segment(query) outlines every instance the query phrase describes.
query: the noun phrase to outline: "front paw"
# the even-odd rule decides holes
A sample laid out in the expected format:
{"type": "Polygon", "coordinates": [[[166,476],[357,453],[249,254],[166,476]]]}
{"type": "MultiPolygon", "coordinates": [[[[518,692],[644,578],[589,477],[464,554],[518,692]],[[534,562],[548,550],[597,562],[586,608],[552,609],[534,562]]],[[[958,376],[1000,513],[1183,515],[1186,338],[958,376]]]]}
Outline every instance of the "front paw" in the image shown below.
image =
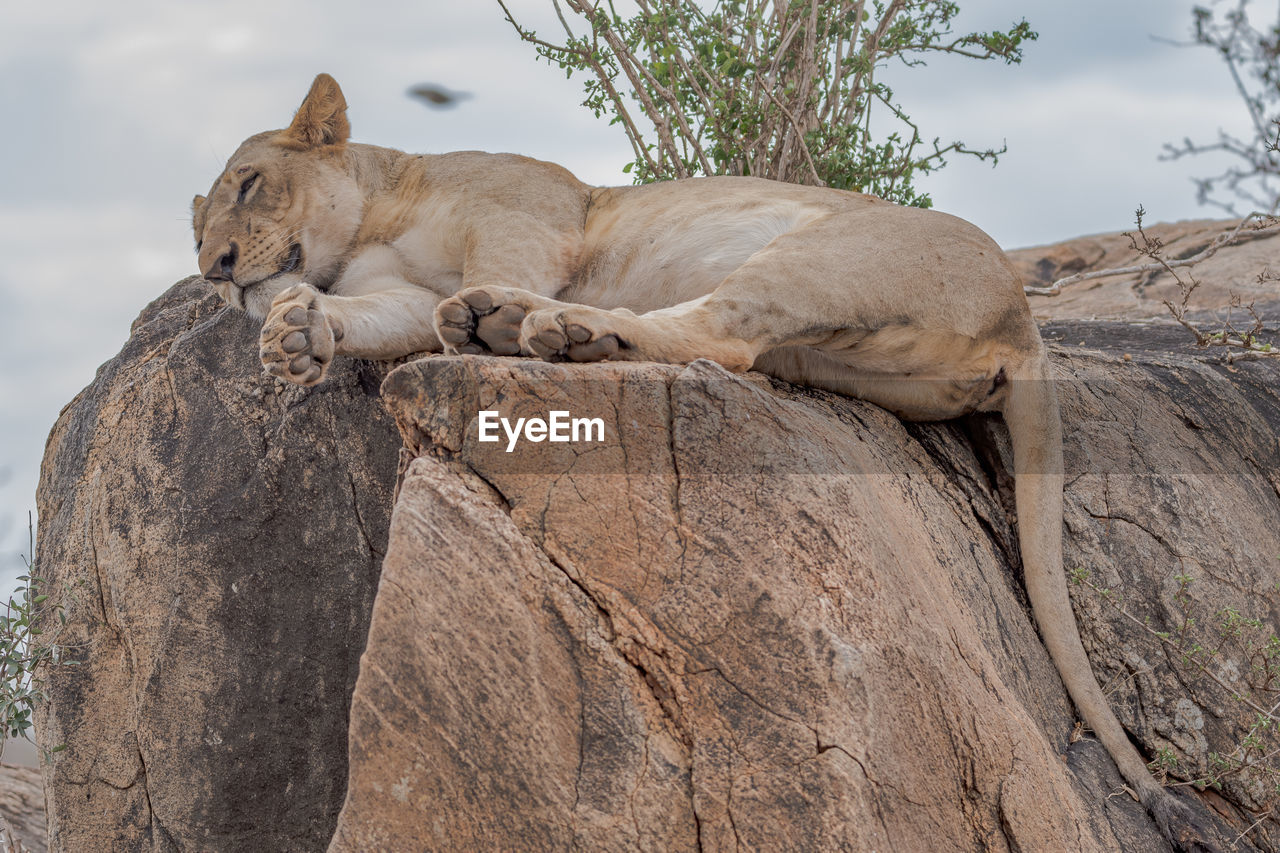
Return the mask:
{"type": "Polygon", "coordinates": [[[521,325],[529,309],[523,302],[534,296],[515,289],[495,286],[479,286],[466,289],[438,303],[435,313],[435,329],[448,354],[491,354],[505,356],[519,355],[521,351],[519,340],[521,325]]]}
{"type": "Polygon", "coordinates": [[[335,353],[335,342],[341,339],[341,329],[320,309],[320,293],[312,286],[303,283],[288,288],[276,296],[263,326],[260,341],[260,356],[265,370],[272,375],[299,385],[310,386],[322,381],[335,353]]]}

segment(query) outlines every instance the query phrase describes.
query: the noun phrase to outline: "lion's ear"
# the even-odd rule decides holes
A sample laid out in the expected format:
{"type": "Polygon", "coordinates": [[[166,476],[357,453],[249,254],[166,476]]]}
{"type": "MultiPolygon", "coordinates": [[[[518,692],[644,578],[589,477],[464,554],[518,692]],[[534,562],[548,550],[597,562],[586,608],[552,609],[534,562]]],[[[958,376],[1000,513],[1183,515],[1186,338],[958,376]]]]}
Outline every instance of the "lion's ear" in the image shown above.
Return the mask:
{"type": "Polygon", "coordinates": [[[296,113],[290,126],[281,135],[283,141],[302,148],[309,148],[324,145],[337,145],[345,143],[350,135],[350,126],[346,115],[347,103],[336,81],[329,74],[321,73],[315,79],[307,95],[296,113]]]}
{"type": "Polygon", "coordinates": [[[197,244],[201,243],[205,219],[205,209],[207,201],[206,197],[199,195],[195,195],[192,204],[192,224],[197,244]]]}

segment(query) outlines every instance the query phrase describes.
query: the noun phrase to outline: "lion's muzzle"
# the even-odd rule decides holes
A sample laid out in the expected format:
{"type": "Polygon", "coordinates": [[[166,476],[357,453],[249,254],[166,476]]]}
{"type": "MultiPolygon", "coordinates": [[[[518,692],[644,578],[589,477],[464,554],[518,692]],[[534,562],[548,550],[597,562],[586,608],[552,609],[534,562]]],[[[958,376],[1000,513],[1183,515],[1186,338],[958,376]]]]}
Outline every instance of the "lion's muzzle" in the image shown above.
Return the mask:
{"type": "Polygon", "coordinates": [[[239,247],[235,241],[229,241],[229,250],[211,262],[208,269],[202,271],[203,278],[211,282],[227,282],[235,285],[234,268],[239,255],[239,247]]]}

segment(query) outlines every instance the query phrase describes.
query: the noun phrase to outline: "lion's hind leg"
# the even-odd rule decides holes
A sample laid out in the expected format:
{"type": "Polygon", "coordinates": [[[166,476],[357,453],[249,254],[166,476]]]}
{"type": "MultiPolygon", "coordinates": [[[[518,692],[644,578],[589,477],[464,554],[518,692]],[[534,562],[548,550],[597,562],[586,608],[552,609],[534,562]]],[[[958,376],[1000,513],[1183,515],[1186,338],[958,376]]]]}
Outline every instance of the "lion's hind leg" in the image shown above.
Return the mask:
{"type": "MultiPolygon", "coordinates": [[[[762,353],[785,345],[819,348],[840,360],[864,360],[859,341],[871,335],[880,335],[876,349],[890,358],[901,351],[904,360],[947,361],[953,353],[936,353],[936,342],[963,335],[988,337],[989,324],[1027,307],[1017,277],[990,239],[958,220],[925,211],[876,206],[832,213],[773,238],[703,295],[680,304],[637,315],[623,309],[606,310],[585,305],[557,306],[533,311],[524,319],[520,339],[529,351],[548,359],[610,358],[682,363],[705,357],[736,371],[748,370],[762,353]]],[[[895,364],[891,372],[910,371],[914,368],[895,364]]],[[[668,268],[662,275],[679,275],[668,268]]]]}
{"type": "Polygon", "coordinates": [[[755,368],[788,381],[818,387],[867,400],[910,420],[942,420],[977,410],[998,410],[1006,394],[1009,371],[1023,360],[1018,348],[996,339],[980,340],[946,329],[899,322],[877,328],[875,316],[831,316],[823,323],[756,298],[727,298],[721,291],[671,308],[636,315],[622,308],[610,311],[582,305],[563,305],[531,312],[524,321],[520,336],[525,349],[547,360],[593,361],[607,358],[684,364],[705,357],[737,373],[755,368]]]}
{"type": "Polygon", "coordinates": [[[907,351],[895,346],[892,359],[875,349],[876,333],[864,337],[865,348],[858,354],[830,353],[810,347],[782,347],[762,353],[753,368],[792,383],[814,387],[872,402],[906,420],[921,421],[943,420],[976,411],[997,411],[1007,396],[1011,372],[1022,359],[1014,348],[993,342],[977,342],[958,336],[937,332],[923,336],[931,345],[907,351]],[[937,351],[940,339],[949,339],[944,355],[937,351]]]}

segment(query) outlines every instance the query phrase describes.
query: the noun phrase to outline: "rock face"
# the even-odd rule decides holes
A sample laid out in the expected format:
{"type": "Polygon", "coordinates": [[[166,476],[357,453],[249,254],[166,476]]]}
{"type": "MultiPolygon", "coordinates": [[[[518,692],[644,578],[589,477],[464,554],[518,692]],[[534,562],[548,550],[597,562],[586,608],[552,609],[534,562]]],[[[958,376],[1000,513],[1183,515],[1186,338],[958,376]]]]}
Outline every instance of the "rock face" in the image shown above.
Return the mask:
{"type": "MultiPolygon", "coordinates": [[[[39,570],[60,594],[68,622],[58,639],[83,665],[54,668],[38,729],[44,747],[66,744],[44,770],[51,850],[245,851],[482,849],[1043,850],[1168,850],[1143,809],[1126,796],[1106,752],[1083,731],[1037,636],[1021,585],[1005,430],[994,417],[911,426],[870,405],[706,364],[560,366],[527,360],[434,357],[386,371],[343,359],[318,389],[287,388],[260,374],[254,325],[188,280],[145,309],[122,353],[61,413],[41,473],[39,570]],[[601,421],[601,442],[477,442],[479,410],[517,419],[562,411],[601,421]]],[[[1208,363],[1176,327],[1062,321],[1047,326],[1064,410],[1068,478],[1065,525],[1068,567],[1084,570],[1072,592],[1086,647],[1119,715],[1143,750],[1179,778],[1199,778],[1248,738],[1258,695],[1257,645],[1280,626],[1280,403],[1277,362],[1208,363]],[[1180,662],[1193,643],[1222,651],[1201,669],[1180,662]]],[[[1280,850],[1280,826],[1256,819],[1275,799],[1256,772],[1229,772],[1219,793],[1179,794],[1221,831],[1224,850],[1280,850]]],[[[1251,733],[1277,748],[1275,729],[1251,733]]]]}
{"type": "Polygon", "coordinates": [[[381,372],[350,361],[317,390],[285,389],[262,375],[256,356],[256,328],[244,315],[224,309],[206,284],[188,279],[143,311],[125,348],[63,412],[50,437],[39,488],[39,571],[62,596],[68,622],[59,639],[84,665],[51,669],[50,699],[36,725],[44,746],[66,745],[45,770],[50,848],[61,851],[154,850],[317,850],[328,842],[345,789],[347,711],[386,540],[399,440],[376,395],[381,372]]]}
{"type": "MultiPolygon", "coordinates": [[[[871,405],[726,372],[705,361],[682,367],[618,364],[579,366],[465,357],[428,359],[397,369],[382,388],[412,456],[400,484],[387,558],[352,709],[348,795],[330,851],[437,849],[1083,850],[1168,849],[1142,808],[1121,793],[1119,776],[1098,743],[1074,733],[1075,716],[1035,631],[1019,582],[1003,428],[992,418],[910,427],[871,405]],[[495,410],[512,421],[560,410],[604,420],[603,443],[506,445],[476,441],[478,411],[495,410]]],[[[1076,588],[1084,640],[1122,718],[1149,754],[1172,748],[1184,773],[1196,773],[1243,736],[1252,718],[1201,673],[1163,665],[1171,655],[1144,626],[1174,631],[1183,617],[1174,575],[1195,575],[1188,594],[1197,615],[1232,608],[1276,626],[1280,526],[1277,372],[1271,363],[1220,369],[1126,340],[1129,361],[1095,346],[1056,348],[1067,438],[1067,561],[1112,595],[1076,588]],[[1119,595],[1136,623],[1107,606],[1119,595]]],[[[1228,839],[1255,822],[1246,810],[1214,797],[1228,839]]],[[[1238,778],[1226,786],[1233,802],[1259,810],[1266,791],[1238,778]]],[[[1237,848],[1277,849],[1276,825],[1263,822],[1237,848]]],[[[1074,341],[1110,328],[1076,323],[1052,331],[1074,341]]]]}
{"type": "Polygon", "coordinates": [[[0,765],[0,852],[9,853],[12,845],[15,853],[44,853],[48,849],[46,844],[44,799],[39,772],[32,768],[9,765],[0,765]],[[6,823],[22,847],[13,846],[15,839],[3,837],[6,823]]]}
{"type": "MultiPolygon", "coordinates": [[[[1258,280],[1259,274],[1273,264],[1280,251],[1280,230],[1257,231],[1246,228],[1235,245],[1224,248],[1190,270],[1181,270],[1201,282],[1189,304],[1192,315],[1207,319],[1210,315],[1225,317],[1234,294],[1245,304],[1255,301],[1265,316],[1280,314],[1280,293],[1274,280],[1258,280]]],[[[1162,300],[1180,301],[1180,290],[1168,272],[1147,272],[1072,283],[1057,297],[1030,296],[1029,301],[1036,318],[1053,320],[1104,318],[1170,318],[1162,300]]],[[[1151,262],[1133,249],[1129,237],[1122,233],[1107,233],[1076,238],[1047,246],[1018,249],[1007,253],[1026,283],[1044,287],[1075,273],[1144,265],[1151,262]]],[[[1190,257],[1200,253],[1220,235],[1233,230],[1239,221],[1196,220],[1152,225],[1145,229],[1149,236],[1163,241],[1165,256],[1171,260],[1190,257]]],[[[1246,313],[1237,307],[1231,316],[1248,328],[1246,313]]]]}

